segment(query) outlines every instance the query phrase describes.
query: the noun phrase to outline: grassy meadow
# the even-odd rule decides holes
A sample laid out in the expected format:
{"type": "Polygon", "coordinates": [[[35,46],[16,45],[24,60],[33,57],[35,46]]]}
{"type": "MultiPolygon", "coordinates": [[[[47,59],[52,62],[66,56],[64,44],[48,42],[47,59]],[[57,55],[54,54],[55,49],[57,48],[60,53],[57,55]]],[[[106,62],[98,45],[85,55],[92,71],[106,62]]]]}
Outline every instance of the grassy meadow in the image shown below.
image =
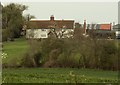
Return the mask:
{"type": "Polygon", "coordinates": [[[17,38],[19,39],[15,39],[15,41],[11,42],[7,41],[9,42],[3,42],[3,53],[6,54],[4,59],[3,57],[2,60],[3,64],[10,64],[8,65],[16,64],[17,65],[18,63],[18,66],[21,61],[21,57],[22,58],[24,54],[27,50],[28,47],[27,42],[24,38],[17,38]]]}

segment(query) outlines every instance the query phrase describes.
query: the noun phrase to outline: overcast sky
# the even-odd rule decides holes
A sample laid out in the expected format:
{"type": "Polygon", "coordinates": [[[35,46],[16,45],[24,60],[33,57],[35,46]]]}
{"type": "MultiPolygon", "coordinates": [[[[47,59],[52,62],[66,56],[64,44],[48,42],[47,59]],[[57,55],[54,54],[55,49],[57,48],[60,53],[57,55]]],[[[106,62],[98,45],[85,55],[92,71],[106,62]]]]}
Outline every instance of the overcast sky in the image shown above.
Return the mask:
{"type": "MultiPolygon", "coordinates": [[[[114,22],[118,23],[118,2],[28,2],[22,3],[24,2],[18,2],[21,4],[27,5],[29,7],[28,10],[24,11],[24,14],[30,14],[35,16],[37,20],[38,19],[50,19],[48,18],[52,15],[54,15],[55,19],[74,19],[76,23],[77,22],[83,23],[83,20],[85,20],[85,18],[88,23],[107,23],[114,22]]],[[[4,4],[6,4],[5,2],[4,4]]]]}

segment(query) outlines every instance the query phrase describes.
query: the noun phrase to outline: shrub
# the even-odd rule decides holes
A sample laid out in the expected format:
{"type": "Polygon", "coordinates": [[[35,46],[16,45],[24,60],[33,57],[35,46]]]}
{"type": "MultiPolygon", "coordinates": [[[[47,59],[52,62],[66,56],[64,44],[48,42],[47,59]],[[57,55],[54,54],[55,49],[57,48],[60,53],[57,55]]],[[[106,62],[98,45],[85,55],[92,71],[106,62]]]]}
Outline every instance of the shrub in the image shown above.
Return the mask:
{"type": "Polygon", "coordinates": [[[22,60],[22,64],[21,62],[22,66],[29,67],[37,67],[41,65],[41,54],[40,45],[39,41],[35,40],[29,40],[28,42],[30,46],[29,45],[29,49],[25,54],[22,60]]]}
{"type": "Polygon", "coordinates": [[[2,32],[2,41],[7,41],[7,40],[9,36],[9,31],[7,29],[3,29],[2,32]]]}
{"type": "Polygon", "coordinates": [[[118,68],[118,56],[116,55],[119,55],[119,47],[116,46],[116,42],[115,40],[111,41],[103,39],[101,40],[97,40],[99,39],[89,37],[85,37],[80,34],[81,35],[77,34],[77,36],[75,33],[75,37],[71,38],[67,39],[69,38],[61,39],[55,38],[41,39],[41,41],[37,40],[29,40],[30,48],[24,60],[24,65],[29,66],[33,66],[54,67],[70,67],[77,68],[75,67],[82,68],[87,68],[104,69],[117,70],[118,68]]]}

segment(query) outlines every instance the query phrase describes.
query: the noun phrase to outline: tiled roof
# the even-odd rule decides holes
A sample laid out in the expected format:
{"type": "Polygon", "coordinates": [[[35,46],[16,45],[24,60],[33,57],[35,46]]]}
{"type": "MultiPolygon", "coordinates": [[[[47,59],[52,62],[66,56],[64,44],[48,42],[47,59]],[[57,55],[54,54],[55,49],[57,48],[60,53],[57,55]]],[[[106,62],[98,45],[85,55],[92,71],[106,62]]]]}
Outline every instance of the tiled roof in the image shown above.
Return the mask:
{"type": "Polygon", "coordinates": [[[110,30],[111,28],[111,24],[100,24],[100,29],[103,30],[110,30]]]}
{"type": "Polygon", "coordinates": [[[55,21],[47,20],[32,20],[28,23],[30,24],[30,28],[49,28],[51,26],[55,26],[57,28],[64,28],[62,27],[69,28],[73,28],[74,24],[74,20],[53,20],[55,21]]]}

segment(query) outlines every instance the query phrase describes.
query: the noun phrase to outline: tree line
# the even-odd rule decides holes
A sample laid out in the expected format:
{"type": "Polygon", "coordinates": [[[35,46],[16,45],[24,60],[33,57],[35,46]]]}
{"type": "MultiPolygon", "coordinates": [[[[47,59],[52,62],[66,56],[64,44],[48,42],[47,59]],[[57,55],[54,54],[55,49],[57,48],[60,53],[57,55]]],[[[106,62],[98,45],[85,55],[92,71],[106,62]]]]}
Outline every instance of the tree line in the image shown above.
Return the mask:
{"type": "Polygon", "coordinates": [[[11,40],[11,41],[15,39],[13,38],[19,38],[21,35],[22,29],[23,27],[27,22],[28,21],[32,18],[36,18],[35,17],[29,14],[23,15],[23,12],[28,9],[28,6],[19,4],[11,3],[10,4],[3,6],[2,7],[2,41],[4,41],[11,40]]]}

